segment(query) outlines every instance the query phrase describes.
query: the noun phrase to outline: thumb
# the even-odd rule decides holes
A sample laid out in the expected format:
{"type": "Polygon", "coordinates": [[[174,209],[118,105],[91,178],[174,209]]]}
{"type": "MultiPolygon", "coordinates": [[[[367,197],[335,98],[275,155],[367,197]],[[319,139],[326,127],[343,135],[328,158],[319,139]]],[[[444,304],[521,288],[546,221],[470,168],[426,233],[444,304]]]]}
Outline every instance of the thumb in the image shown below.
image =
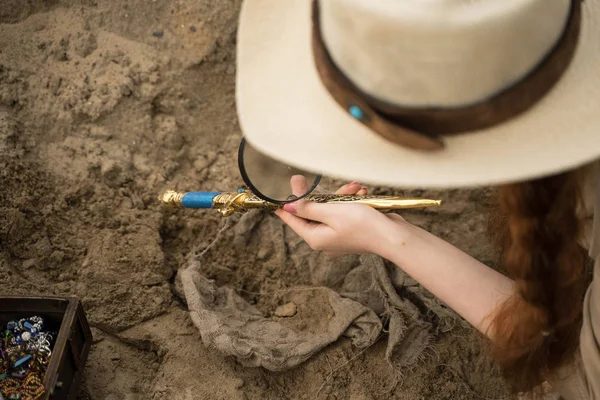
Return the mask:
{"type": "Polygon", "coordinates": [[[304,195],[309,191],[309,187],[306,178],[302,175],[295,175],[291,178],[290,182],[292,190],[294,196],[299,197],[303,196],[304,195]]]}

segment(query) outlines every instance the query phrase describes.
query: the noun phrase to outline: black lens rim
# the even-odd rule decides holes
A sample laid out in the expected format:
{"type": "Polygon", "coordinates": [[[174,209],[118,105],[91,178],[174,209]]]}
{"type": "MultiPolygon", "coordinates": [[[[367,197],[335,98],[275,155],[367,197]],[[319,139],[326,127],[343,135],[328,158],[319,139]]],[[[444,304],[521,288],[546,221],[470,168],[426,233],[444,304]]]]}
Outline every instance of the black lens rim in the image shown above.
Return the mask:
{"type": "Polygon", "coordinates": [[[314,191],[320,182],[322,177],[323,176],[317,173],[313,184],[305,194],[299,197],[294,198],[289,200],[276,200],[269,197],[260,192],[252,182],[249,177],[246,169],[244,163],[244,153],[246,146],[247,142],[245,138],[242,138],[238,151],[238,167],[242,177],[245,183],[248,187],[255,195],[261,199],[271,203],[278,204],[286,204],[294,202],[299,200],[305,197],[314,191]]]}

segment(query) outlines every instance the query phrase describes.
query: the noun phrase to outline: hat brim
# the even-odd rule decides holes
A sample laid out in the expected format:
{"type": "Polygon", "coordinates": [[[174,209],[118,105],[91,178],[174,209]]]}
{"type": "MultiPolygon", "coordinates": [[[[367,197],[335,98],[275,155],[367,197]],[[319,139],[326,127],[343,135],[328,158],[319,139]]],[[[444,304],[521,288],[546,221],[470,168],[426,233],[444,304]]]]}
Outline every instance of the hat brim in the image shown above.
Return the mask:
{"type": "Polygon", "coordinates": [[[507,122],[483,131],[476,131],[445,138],[446,148],[440,151],[426,152],[407,149],[386,141],[355,120],[336,103],[321,83],[312,58],[311,41],[311,0],[245,0],[241,12],[237,46],[237,83],[236,90],[238,114],[243,133],[256,148],[270,156],[301,168],[336,177],[383,185],[410,187],[462,187],[497,184],[531,179],[571,169],[600,158],[600,0],[587,0],[582,5],[582,30],[575,56],[566,73],[548,95],[527,112],[507,122]]]}

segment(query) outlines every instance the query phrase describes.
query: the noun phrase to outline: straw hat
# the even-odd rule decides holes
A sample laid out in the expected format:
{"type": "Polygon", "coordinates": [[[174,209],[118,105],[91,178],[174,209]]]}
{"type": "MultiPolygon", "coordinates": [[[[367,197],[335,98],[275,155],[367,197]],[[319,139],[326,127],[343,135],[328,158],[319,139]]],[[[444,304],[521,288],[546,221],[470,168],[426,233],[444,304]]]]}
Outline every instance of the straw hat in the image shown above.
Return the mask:
{"type": "Polygon", "coordinates": [[[377,184],[410,187],[442,187],[487,185],[534,178],[570,169],[600,158],[600,0],[319,0],[244,0],[238,33],[237,106],[242,130],[248,141],[265,154],[305,169],[337,177],[377,184]]]}

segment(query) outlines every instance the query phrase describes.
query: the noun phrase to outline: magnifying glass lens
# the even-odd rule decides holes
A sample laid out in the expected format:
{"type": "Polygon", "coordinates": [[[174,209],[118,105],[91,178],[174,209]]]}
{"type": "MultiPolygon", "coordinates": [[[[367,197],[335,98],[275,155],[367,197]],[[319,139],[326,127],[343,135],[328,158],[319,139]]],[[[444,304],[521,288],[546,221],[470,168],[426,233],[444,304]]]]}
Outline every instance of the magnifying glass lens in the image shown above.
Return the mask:
{"type": "Polygon", "coordinates": [[[267,201],[280,204],[294,201],[311,193],[316,187],[321,179],[320,175],[300,169],[291,166],[271,158],[258,151],[244,139],[243,139],[240,145],[238,156],[238,163],[241,174],[247,186],[260,198],[267,201]],[[298,187],[307,189],[295,194],[292,191],[292,180],[296,180],[294,186],[298,191],[298,187]]]}

